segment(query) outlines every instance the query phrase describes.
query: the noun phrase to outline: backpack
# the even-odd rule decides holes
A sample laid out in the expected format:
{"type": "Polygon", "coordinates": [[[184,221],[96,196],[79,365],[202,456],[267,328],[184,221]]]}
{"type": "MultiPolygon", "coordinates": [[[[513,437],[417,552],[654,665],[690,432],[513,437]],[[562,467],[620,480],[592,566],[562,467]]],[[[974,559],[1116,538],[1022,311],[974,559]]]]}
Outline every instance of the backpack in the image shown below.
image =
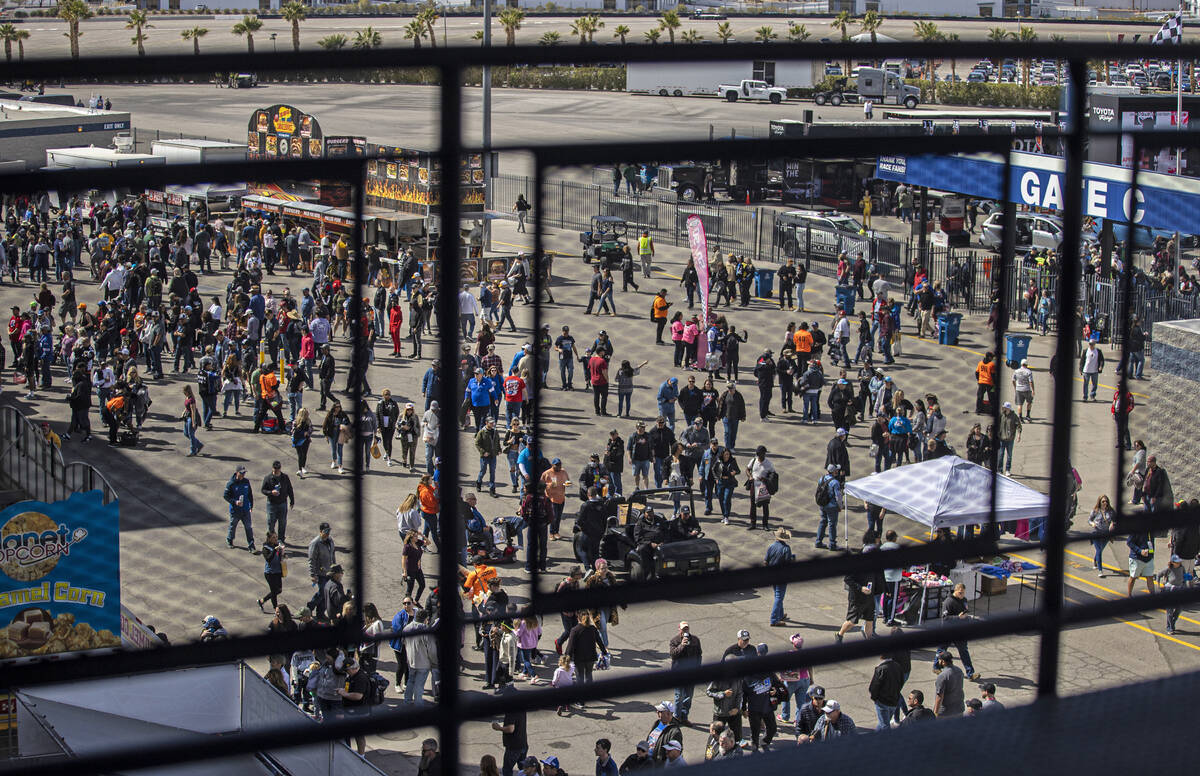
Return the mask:
{"type": "Polygon", "coordinates": [[[815,493],[815,502],[817,506],[822,507],[828,505],[831,500],[830,485],[830,479],[827,474],[819,480],[815,493]]]}
{"type": "Polygon", "coordinates": [[[768,472],[765,479],[765,483],[769,494],[773,495],[777,493],[779,488],[779,479],[777,471],[771,470],[773,471],[768,472]]]}
{"type": "Polygon", "coordinates": [[[366,701],[368,705],[381,705],[384,701],[386,691],[390,683],[388,679],[376,671],[368,677],[368,691],[366,701]]]}
{"type": "Polygon", "coordinates": [[[197,374],[197,381],[200,392],[207,394],[217,394],[220,390],[220,380],[218,374],[212,370],[203,370],[197,374]]]}
{"type": "Polygon", "coordinates": [[[310,688],[320,697],[333,698],[337,697],[337,690],[342,687],[343,683],[342,677],[331,665],[325,665],[320,668],[315,678],[314,686],[310,688]]]}

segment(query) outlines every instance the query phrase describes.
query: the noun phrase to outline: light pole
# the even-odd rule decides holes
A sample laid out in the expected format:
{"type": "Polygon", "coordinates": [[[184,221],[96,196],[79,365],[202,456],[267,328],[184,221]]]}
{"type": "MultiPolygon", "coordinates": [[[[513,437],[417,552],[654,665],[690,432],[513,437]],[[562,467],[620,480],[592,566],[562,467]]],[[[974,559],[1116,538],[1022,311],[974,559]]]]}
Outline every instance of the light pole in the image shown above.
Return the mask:
{"type": "Polygon", "coordinates": [[[271,33],[269,37],[273,45],[273,52],[277,54],[277,45],[276,41],[277,37],[277,33],[271,33]]]}

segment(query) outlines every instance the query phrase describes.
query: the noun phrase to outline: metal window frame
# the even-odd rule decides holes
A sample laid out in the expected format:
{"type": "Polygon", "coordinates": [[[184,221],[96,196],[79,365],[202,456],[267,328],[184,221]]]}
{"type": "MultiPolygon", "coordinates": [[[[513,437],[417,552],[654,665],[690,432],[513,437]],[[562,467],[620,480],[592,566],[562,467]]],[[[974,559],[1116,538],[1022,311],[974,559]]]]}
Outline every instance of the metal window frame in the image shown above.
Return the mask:
{"type": "MultiPolygon", "coordinates": [[[[459,177],[453,174],[465,152],[524,151],[535,156],[534,333],[540,334],[543,233],[541,220],[548,167],[570,164],[714,156],[767,159],[799,148],[806,157],[838,156],[862,150],[858,138],[607,144],[474,148],[462,141],[462,80],[465,68],[519,64],[596,63],[611,60],[613,53],[597,46],[567,50],[533,46],[284,53],[271,55],[133,56],[18,61],[0,66],[6,80],[77,78],[85,64],[89,78],[262,69],[339,71],[385,67],[432,67],[440,70],[441,223],[459,223],[459,177]]],[[[100,755],[29,764],[16,760],[0,766],[0,774],[100,773],[213,758],[365,734],[436,726],[446,776],[457,773],[462,722],[510,710],[539,710],[571,700],[590,700],[677,686],[681,681],[700,681],[792,667],[798,659],[787,653],[674,671],[641,673],[560,690],[548,689],[466,702],[459,690],[459,672],[443,671],[441,701],[434,710],[390,710],[319,726],[284,726],[209,740],[125,747],[100,755]]],[[[815,43],[729,44],[722,46],[623,46],[620,57],[629,62],[785,59],[836,60],[859,56],[969,59],[981,55],[1070,60],[1072,126],[1057,134],[1065,140],[1064,211],[1069,220],[1063,255],[1079,257],[1083,150],[1088,135],[1132,134],[1136,152],[1148,132],[1088,132],[1084,118],[1087,60],[1162,55],[1164,48],[1092,43],[993,44],[976,42],[906,43],[815,43]]],[[[949,641],[1033,632],[1039,635],[1038,695],[1056,695],[1061,630],[1068,626],[1156,608],[1200,601],[1200,588],[1063,608],[1066,489],[1052,487],[1046,539],[1046,589],[1041,610],[887,637],[885,641],[828,645],[805,650],[803,664],[814,666],[877,655],[881,648],[924,648],[949,641]]],[[[956,559],[996,550],[996,543],[980,538],[951,544],[918,546],[888,553],[821,558],[783,567],[726,570],[708,577],[550,594],[539,592],[539,573],[531,574],[531,611],[545,614],[573,608],[702,596],[710,592],[820,579],[914,562],[956,559]]],[[[361,249],[365,164],[378,157],[24,173],[0,177],[0,194],[52,188],[87,189],[284,177],[344,180],[354,185],[355,290],[350,315],[360,318],[364,260],[361,249]]],[[[0,665],[0,689],[222,662],[298,648],[331,646],[361,639],[361,611],[357,622],[295,634],[242,637],[215,644],[188,644],[160,650],[61,659],[51,662],[0,665]]],[[[443,228],[440,240],[443,291],[438,299],[440,358],[446,370],[439,398],[443,407],[456,407],[458,338],[456,289],[460,265],[457,229],[443,228]]],[[[890,139],[888,151],[936,154],[984,150],[1005,154],[1005,185],[1012,176],[1008,134],[979,137],[915,136],[890,139]]],[[[1071,353],[1081,269],[1077,260],[1060,264],[1058,353],[1071,353]]],[[[481,619],[461,615],[450,595],[442,596],[436,635],[440,664],[457,665],[461,627],[481,619]]],[[[362,447],[351,451],[354,585],[364,591],[362,447]]],[[[1200,511],[1184,509],[1150,516],[1119,513],[1112,536],[1200,522],[1200,511]]],[[[459,531],[447,531],[438,564],[441,582],[457,579],[459,531]]],[[[460,481],[459,435],[442,437],[443,482],[460,481]]],[[[533,348],[534,455],[540,451],[540,348],[533,348]]],[[[1200,132],[1154,132],[1160,145],[1200,146],[1200,132]]],[[[1054,423],[1053,451],[1070,450],[1071,423],[1054,423]]],[[[1070,475],[1067,455],[1052,455],[1051,482],[1063,482],[1070,475]]],[[[1073,358],[1059,358],[1054,376],[1060,385],[1073,384],[1073,358]]],[[[1070,391],[1057,391],[1053,418],[1071,417],[1070,391]]],[[[1011,228],[1001,248],[1000,277],[1012,271],[1011,228]]],[[[1169,51],[1182,60],[1200,59],[1200,45],[1171,46],[1169,51]]],[[[357,436],[362,400],[360,382],[352,395],[357,436]]],[[[1121,330],[1127,333],[1130,300],[1128,272],[1121,330]]],[[[457,519],[456,505],[446,504],[441,516],[448,525],[457,519]]],[[[355,329],[354,368],[366,365],[355,329]]],[[[1004,314],[995,336],[999,356],[1007,320],[1004,314]]],[[[1001,282],[1000,312],[1008,310],[1007,283],[1001,282]]],[[[1011,223],[1016,205],[1005,204],[1006,220],[1011,223]]],[[[995,489],[988,522],[995,522],[995,489]]]]}

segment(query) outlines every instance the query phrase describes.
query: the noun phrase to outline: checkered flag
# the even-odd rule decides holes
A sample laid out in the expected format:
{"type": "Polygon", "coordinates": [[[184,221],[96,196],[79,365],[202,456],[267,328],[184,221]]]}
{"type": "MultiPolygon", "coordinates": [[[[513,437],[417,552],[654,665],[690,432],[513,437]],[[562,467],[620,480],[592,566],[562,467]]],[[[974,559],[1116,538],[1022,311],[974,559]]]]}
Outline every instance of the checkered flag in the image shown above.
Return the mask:
{"type": "Polygon", "coordinates": [[[1152,44],[1177,44],[1181,43],[1183,31],[1183,21],[1182,10],[1178,10],[1176,14],[1167,20],[1155,35],[1151,41],[1152,44]]]}

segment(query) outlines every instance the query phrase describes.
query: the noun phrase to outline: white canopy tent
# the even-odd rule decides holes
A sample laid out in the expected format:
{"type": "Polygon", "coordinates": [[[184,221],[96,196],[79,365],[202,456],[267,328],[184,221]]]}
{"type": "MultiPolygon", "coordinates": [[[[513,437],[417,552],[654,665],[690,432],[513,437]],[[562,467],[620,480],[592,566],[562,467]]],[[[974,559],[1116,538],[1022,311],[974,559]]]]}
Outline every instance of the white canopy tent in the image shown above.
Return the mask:
{"type": "Polygon", "coordinates": [[[898,467],[846,483],[844,492],[850,496],[877,505],[934,529],[986,523],[991,512],[994,483],[996,497],[995,513],[997,521],[1002,522],[1046,516],[1049,506],[1049,497],[1003,475],[997,476],[989,469],[954,456],[946,456],[923,462],[898,467]]]}
{"type": "MultiPolygon", "coordinates": [[[[850,37],[850,42],[861,43],[869,43],[873,41],[870,33],[860,33],[850,37]]],[[[875,36],[875,42],[900,42],[896,38],[877,32],[875,36]]]]}

